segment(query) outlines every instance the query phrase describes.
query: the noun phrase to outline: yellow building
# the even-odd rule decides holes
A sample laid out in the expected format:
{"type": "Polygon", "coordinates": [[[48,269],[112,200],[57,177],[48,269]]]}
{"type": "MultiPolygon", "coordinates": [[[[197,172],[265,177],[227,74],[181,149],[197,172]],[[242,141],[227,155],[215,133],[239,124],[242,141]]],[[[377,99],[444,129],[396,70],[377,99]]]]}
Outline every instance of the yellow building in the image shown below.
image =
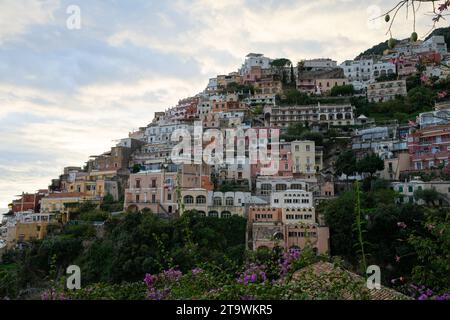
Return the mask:
{"type": "Polygon", "coordinates": [[[100,203],[100,200],[96,199],[91,196],[87,195],[83,193],[52,193],[45,197],[41,201],[41,213],[47,213],[60,214],[61,220],[64,223],[70,220],[70,214],[78,210],[78,205],[84,202],[100,203]]]}
{"type": "Polygon", "coordinates": [[[88,174],[87,173],[83,173],[74,177],[72,181],[68,181],[65,186],[67,192],[74,193],[82,193],[89,197],[93,200],[97,200],[101,199],[108,194],[111,194],[115,200],[118,200],[118,182],[111,180],[117,175],[116,171],[93,171],[88,174]]]}
{"type": "Polygon", "coordinates": [[[19,213],[14,217],[10,219],[7,223],[7,230],[6,237],[7,245],[9,248],[13,247],[17,243],[29,241],[34,240],[42,240],[46,236],[48,227],[50,225],[55,225],[59,223],[54,219],[53,214],[33,213],[23,212],[25,213],[19,213]]]}
{"type": "Polygon", "coordinates": [[[292,166],[294,174],[306,175],[307,176],[315,174],[317,171],[322,169],[323,153],[320,149],[316,150],[315,141],[304,140],[306,141],[295,141],[291,142],[291,149],[293,166],[292,166]]]}
{"type": "Polygon", "coordinates": [[[330,94],[333,87],[340,86],[342,86],[350,84],[350,83],[347,78],[337,78],[333,79],[329,78],[331,79],[316,79],[316,83],[317,93],[322,94],[330,94]]]}

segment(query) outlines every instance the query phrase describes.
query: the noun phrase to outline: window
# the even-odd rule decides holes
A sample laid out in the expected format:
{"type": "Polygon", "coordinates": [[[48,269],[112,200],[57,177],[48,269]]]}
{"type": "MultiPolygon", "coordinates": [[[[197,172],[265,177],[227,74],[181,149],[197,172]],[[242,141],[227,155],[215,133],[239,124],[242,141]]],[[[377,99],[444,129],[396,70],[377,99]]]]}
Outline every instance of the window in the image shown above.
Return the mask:
{"type": "Polygon", "coordinates": [[[140,199],[140,195],[137,194],[135,197],[136,203],[139,203],[140,199]]]}
{"type": "Polygon", "coordinates": [[[193,204],[194,202],[194,198],[192,196],[188,195],[184,197],[184,203],[187,204],[193,204]]]}
{"type": "Polygon", "coordinates": [[[170,201],[172,200],[172,195],[173,194],[169,193],[167,195],[167,200],[170,201]]]}
{"type": "Polygon", "coordinates": [[[213,211],[209,212],[208,216],[211,217],[218,218],[219,216],[218,212],[216,211],[213,211]]]}
{"type": "Polygon", "coordinates": [[[154,194],[152,194],[152,203],[156,203],[156,195],[154,194]]]}
{"type": "Polygon", "coordinates": [[[306,151],[309,152],[310,150],[310,145],[306,145],[306,151]]]}
{"type": "Polygon", "coordinates": [[[226,200],[226,205],[228,206],[232,206],[234,205],[234,201],[233,197],[227,197],[226,200]]]}
{"type": "Polygon", "coordinates": [[[403,193],[403,186],[399,186],[398,191],[401,193],[403,193]]]}
{"type": "Polygon", "coordinates": [[[272,189],[272,188],[271,184],[262,184],[261,187],[261,193],[262,195],[266,195],[270,194],[270,193],[272,189]]]}
{"type": "Polygon", "coordinates": [[[276,187],[276,191],[285,191],[286,189],[286,185],[284,184],[277,184],[276,187]]]}
{"type": "Polygon", "coordinates": [[[223,213],[222,211],[221,217],[223,218],[227,218],[231,217],[231,213],[228,211],[224,211],[223,213]]]}
{"type": "Polygon", "coordinates": [[[413,186],[408,186],[408,191],[409,193],[413,192],[414,189],[413,186]]]}
{"type": "Polygon", "coordinates": [[[136,183],[135,188],[141,188],[141,181],[140,180],[136,180],[136,183]]]}
{"type": "Polygon", "coordinates": [[[222,199],[219,197],[214,197],[213,202],[215,206],[221,206],[222,204],[222,199]]]}
{"type": "Polygon", "coordinates": [[[198,204],[205,204],[206,202],[206,197],[202,195],[198,196],[197,195],[196,202],[198,204]]]}
{"type": "Polygon", "coordinates": [[[156,188],[156,179],[152,179],[151,186],[152,188],[156,188]]]}

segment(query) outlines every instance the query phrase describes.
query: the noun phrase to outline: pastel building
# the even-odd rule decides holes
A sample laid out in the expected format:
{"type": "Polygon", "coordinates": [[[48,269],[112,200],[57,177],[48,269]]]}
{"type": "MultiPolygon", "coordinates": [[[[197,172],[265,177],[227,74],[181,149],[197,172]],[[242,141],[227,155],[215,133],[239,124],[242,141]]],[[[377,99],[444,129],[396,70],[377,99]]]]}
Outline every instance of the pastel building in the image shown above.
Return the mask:
{"type": "Polygon", "coordinates": [[[306,140],[307,141],[295,141],[291,142],[292,164],[293,174],[308,176],[310,177],[317,172],[322,169],[323,163],[323,154],[322,150],[316,150],[315,142],[306,140]]]}
{"type": "Polygon", "coordinates": [[[178,166],[171,164],[158,169],[143,171],[136,173],[130,175],[127,188],[125,190],[125,199],[124,208],[127,210],[138,210],[149,209],[155,214],[160,214],[170,216],[177,214],[179,207],[178,205],[177,188],[182,190],[198,188],[212,189],[212,185],[210,181],[210,170],[208,166],[204,165],[187,164],[178,166]]]}
{"type": "Polygon", "coordinates": [[[415,192],[420,190],[435,189],[439,194],[438,204],[441,206],[443,205],[450,206],[450,182],[446,181],[430,181],[426,182],[422,181],[418,176],[409,181],[392,182],[391,184],[392,188],[400,194],[399,202],[404,203],[412,203],[423,204],[423,200],[419,200],[414,197],[415,192]]]}
{"type": "Polygon", "coordinates": [[[254,206],[250,208],[248,219],[248,242],[251,249],[256,250],[263,247],[271,249],[275,247],[280,247],[286,250],[292,248],[298,248],[302,249],[308,246],[312,247],[317,253],[327,253],[329,250],[329,230],[318,222],[313,204],[313,198],[312,193],[301,190],[287,190],[282,192],[273,193],[270,202],[271,206],[254,206]]]}
{"type": "Polygon", "coordinates": [[[265,196],[270,196],[274,192],[289,190],[303,190],[308,191],[313,183],[318,181],[315,179],[302,179],[290,177],[265,176],[261,176],[256,178],[256,186],[255,191],[256,195],[265,196]]]}
{"type": "Polygon", "coordinates": [[[52,224],[58,224],[58,222],[53,214],[45,213],[35,213],[31,211],[26,211],[24,212],[18,212],[13,216],[7,218],[6,225],[6,242],[8,248],[14,247],[17,244],[34,240],[40,240],[44,239],[47,233],[47,227],[52,224]]]}
{"type": "Polygon", "coordinates": [[[319,103],[318,105],[298,106],[265,106],[264,110],[265,118],[269,121],[272,126],[283,128],[287,128],[292,124],[298,123],[319,124],[325,124],[331,126],[338,126],[353,125],[355,121],[354,116],[354,106],[348,104],[336,105],[322,105],[319,103]]]}
{"type": "Polygon", "coordinates": [[[367,90],[367,97],[370,102],[379,102],[388,101],[393,99],[397,96],[407,96],[406,80],[396,80],[394,81],[389,81],[379,82],[373,83],[368,85],[367,90]]]}
{"type": "Polygon", "coordinates": [[[252,196],[250,192],[215,192],[200,188],[194,188],[181,191],[184,208],[184,211],[196,210],[200,215],[215,218],[226,218],[234,215],[243,216],[247,216],[248,206],[256,204],[260,205],[263,204],[267,204],[265,201],[256,197],[252,196]]]}
{"type": "Polygon", "coordinates": [[[12,210],[14,213],[19,212],[29,211],[30,210],[34,212],[39,212],[40,210],[40,201],[44,196],[48,194],[48,190],[39,190],[36,192],[31,194],[27,193],[23,193],[17,197],[19,197],[19,198],[12,201],[12,210]]]}
{"type": "Polygon", "coordinates": [[[450,125],[438,125],[436,126],[432,126],[426,127],[411,133],[408,137],[408,146],[411,163],[412,170],[424,170],[436,168],[444,168],[449,165],[450,149],[450,125]]]}

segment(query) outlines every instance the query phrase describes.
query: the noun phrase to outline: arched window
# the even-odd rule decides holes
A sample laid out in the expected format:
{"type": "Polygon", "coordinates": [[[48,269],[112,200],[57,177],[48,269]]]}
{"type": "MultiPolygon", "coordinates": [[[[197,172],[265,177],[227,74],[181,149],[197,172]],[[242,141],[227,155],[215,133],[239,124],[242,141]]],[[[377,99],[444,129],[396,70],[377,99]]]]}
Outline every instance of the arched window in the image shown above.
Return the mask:
{"type": "Polygon", "coordinates": [[[220,197],[214,197],[213,202],[214,205],[217,206],[221,206],[222,204],[222,198],[220,197]]]}
{"type": "Polygon", "coordinates": [[[206,197],[202,195],[198,196],[197,195],[196,202],[198,204],[205,204],[206,202],[206,197]]]}
{"type": "Polygon", "coordinates": [[[204,211],[198,211],[198,214],[202,217],[206,217],[206,215],[204,211]]]}
{"type": "Polygon", "coordinates": [[[194,198],[192,196],[188,195],[184,197],[184,203],[187,204],[193,204],[194,202],[194,198]]]}
{"type": "Polygon", "coordinates": [[[208,215],[209,217],[218,218],[219,216],[218,212],[216,211],[210,211],[208,215]]]}
{"type": "Polygon", "coordinates": [[[231,213],[228,211],[224,211],[223,213],[222,211],[221,217],[223,218],[227,218],[231,217],[231,213]]]}
{"type": "Polygon", "coordinates": [[[226,205],[229,206],[233,206],[234,204],[234,198],[232,197],[227,197],[226,200],[226,205]]]}

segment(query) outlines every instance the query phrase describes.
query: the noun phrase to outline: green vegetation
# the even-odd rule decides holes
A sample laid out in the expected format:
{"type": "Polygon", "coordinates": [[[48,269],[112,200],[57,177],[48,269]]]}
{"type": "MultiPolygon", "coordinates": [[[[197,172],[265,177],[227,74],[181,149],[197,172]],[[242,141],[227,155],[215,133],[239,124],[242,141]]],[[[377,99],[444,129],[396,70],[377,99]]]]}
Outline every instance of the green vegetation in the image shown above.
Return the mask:
{"type": "Polygon", "coordinates": [[[355,268],[359,267],[361,260],[355,254],[355,249],[361,247],[361,239],[364,243],[365,255],[368,265],[372,264],[379,265],[383,271],[382,276],[383,283],[388,286],[397,285],[400,291],[407,282],[432,288],[438,294],[449,292],[450,288],[449,273],[449,252],[450,230],[449,211],[443,208],[429,208],[422,206],[410,204],[399,204],[397,200],[398,196],[396,192],[388,188],[388,184],[381,180],[372,181],[371,188],[360,193],[360,203],[358,204],[355,190],[348,191],[336,199],[323,204],[320,209],[324,214],[326,221],[330,228],[331,246],[331,255],[340,256],[346,261],[350,262],[355,268]],[[355,207],[361,212],[361,229],[355,229],[355,207]]]}
{"type": "Polygon", "coordinates": [[[185,272],[204,262],[228,272],[233,272],[242,266],[244,260],[246,219],[234,216],[227,219],[209,218],[201,217],[194,212],[187,213],[177,220],[163,220],[148,212],[126,213],[116,218],[108,218],[104,227],[104,235],[99,236],[90,221],[97,220],[97,211],[86,213],[80,213],[79,219],[87,217],[84,223],[70,224],[54,230],[42,241],[37,241],[20,251],[10,251],[4,257],[5,265],[19,266],[15,268],[2,268],[0,272],[0,296],[16,297],[20,290],[28,285],[39,287],[48,286],[54,277],[61,277],[68,265],[74,264],[79,265],[83,272],[82,276],[84,285],[99,283],[109,285],[142,280],[146,272],[157,273],[167,268],[176,267],[185,272]]]}
{"type": "Polygon", "coordinates": [[[390,120],[395,119],[402,123],[404,123],[410,120],[415,120],[415,118],[419,113],[433,110],[435,101],[438,100],[437,93],[440,91],[450,90],[450,81],[446,80],[440,80],[436,81],[430,86],[421,86],[419,77],[409,77],[407,81],[408,92],[406,97],[398,96],[391,100],[377,103],[369,102],[364,97],[356,98],[352,98],[352,102],[355,106],[358,114],[363,114],[374,118],[377,120],[390,120]]]}
{"type": "Polygon", "coordinates": [[[354,94],[355,92],[353,85],[349,84],[351,85],[334,86],[331,90],[330,95],[333,96],[350,96],[354,94]]]}

